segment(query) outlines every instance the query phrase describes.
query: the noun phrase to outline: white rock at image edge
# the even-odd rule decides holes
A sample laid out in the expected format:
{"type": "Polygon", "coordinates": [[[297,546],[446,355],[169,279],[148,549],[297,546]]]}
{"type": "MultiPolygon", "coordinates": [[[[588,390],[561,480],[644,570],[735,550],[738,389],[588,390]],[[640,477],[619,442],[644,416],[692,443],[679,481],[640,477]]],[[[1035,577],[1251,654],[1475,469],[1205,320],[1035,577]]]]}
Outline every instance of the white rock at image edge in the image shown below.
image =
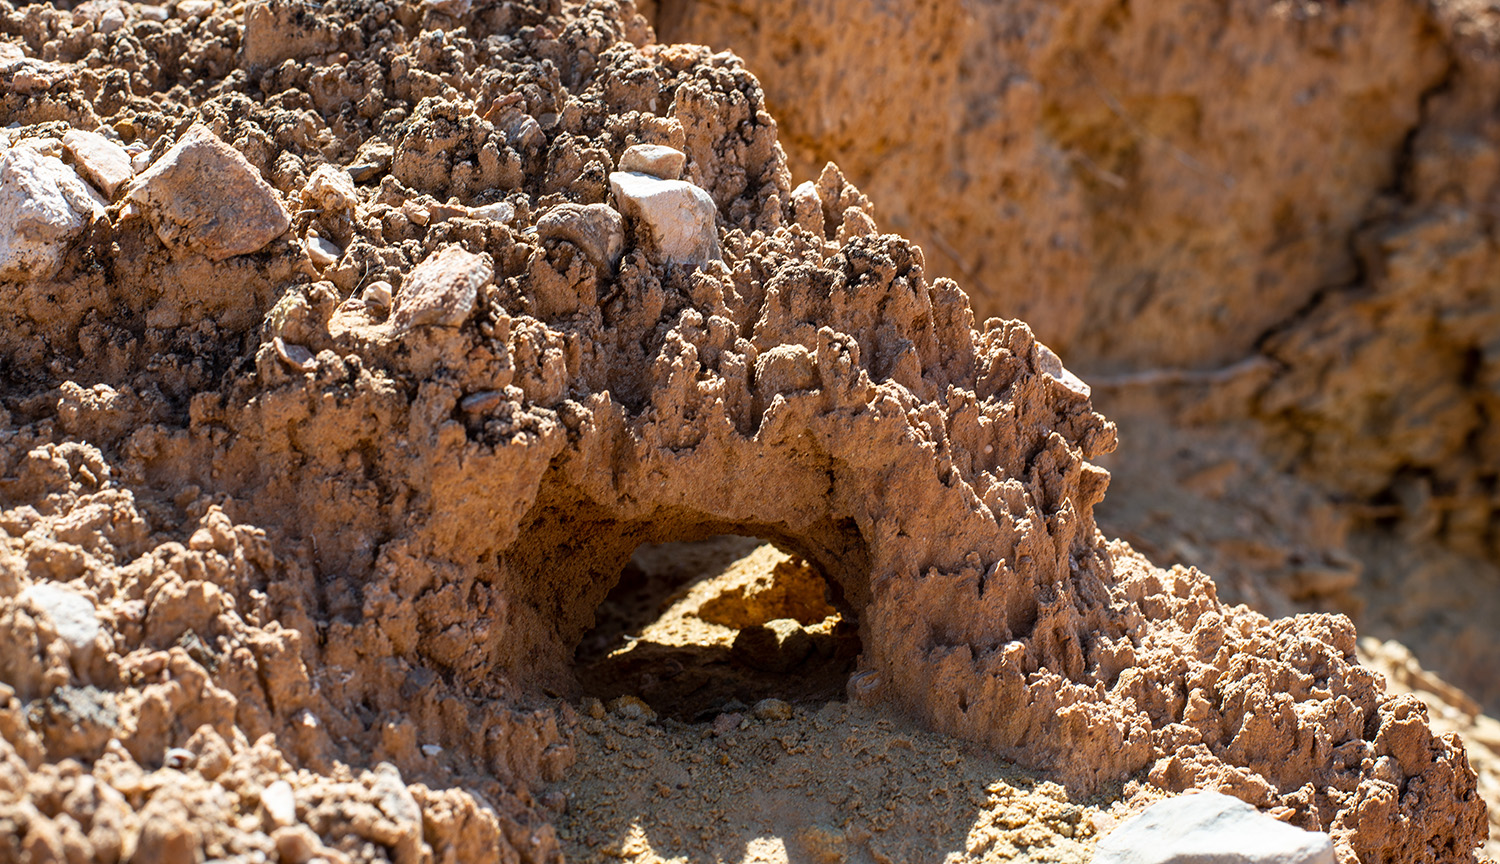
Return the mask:
{"type": "Polygon", "coordinates": [[[1097,845],[1093,864],[1337,864],[1331,839],[1326,833],[1306,831],[1278,821],[1237,798],[1215,792],[1199,792],[1159,801],[1106,835],[1097,845]]]}
{"type": "Polygon", "coordinates": [[[0,154],[0,279],[45,279],[54,275],[69,244],[95,218],[103,213],[107,203],[70,167],[57,158],[45,155],[30,147],[15,147],[0,154]]]}

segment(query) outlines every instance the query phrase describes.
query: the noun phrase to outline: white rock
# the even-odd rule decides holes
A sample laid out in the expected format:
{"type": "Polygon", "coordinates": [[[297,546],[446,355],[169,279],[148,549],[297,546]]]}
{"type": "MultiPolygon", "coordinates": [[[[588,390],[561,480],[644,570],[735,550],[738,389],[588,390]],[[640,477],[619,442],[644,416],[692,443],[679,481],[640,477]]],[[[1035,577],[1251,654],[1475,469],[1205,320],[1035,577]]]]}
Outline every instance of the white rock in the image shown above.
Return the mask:
{"type": "Polygon", "coordinates": [[[61,142],[74,159],[81,174],[108,198],[113,198],[117,189],[134,175],[131,157],[123,147],[96,133],[75,129],[67,132],[61,142]]]}
{"type": "Polygon", "coordinates": [[[260,800],[263,807],[271,830],[292,825],[297,822],[295,798],[293,790],[288,781],[278,780],[263,788],[260,794],[260,800]]]}
{"type": "Polygon", "coordinates": [[[663,145],[641,144],[631,146],[625,150],[619,161],[619,170],[623,172],[643,173],[662,179],[676,180],[682,178],[686,163],[686,156],[682,151],[663,145]]]}
{"type": "Polygon", "coordinates": [[[1044,344],[1037,343],[1037,349],[1039,361],[1038,366],[1042,372],[1055,380],[1065,388],[1075,394],[1084,398],[1089,398],[1091,394],[1091,388],[1081,379],[1065,368],[1057,354],[1044,344]]]}
{"type": "Polygon", "coordinates": [[[502,201],[473,208],[468,212],[471,218],[484,220],[495,221],[508,224],[515,219],[515,206],[508,202],[502,201]]]}
{"type": "Polygon", "coordinates": [[[55,273],[69,244],[95,218],[104,212],[107,203],[71,168],[58,159],[43,155],[33,148],[17,146],[0,154],[0,279],[47,279],[55,273]]]}
{"type": "Polygon", "coordinates": [[[304,242],[304,246],[311,261],[319,271],[325,269],[338,261],[342,254],[342,249],[332,242],[319,236],[310,236],[304,242]]]}
{"type": "Polygon", "coordinates": [[[1256,808],[1233,797],[1214,792],[1200,792],[1159,801],[1103,838],[1097,845],[1093,864],[1336,864],[1331,838],[1326,833],[1303,831],[1259,812],[1256,808]]]}
{"type": "Polygon", "coordinates": [[[217,261],[258,251],[287,230],[291,219],[274,190],[238,151],[221,140],[205,126],[194,126],[166,153],[138,177],[127,194],[147,214],[159,239],[172,250],[189,250],[217,261]]]}
{"type": "Polygon", "coordinates": [[[392,300],[392,286],[388,281],[379,280],[366,286],[362,294],[362,299],[367,306],[383,309],[389,308],[392,300]]]}
{"type": "Polygon", "coordinates": [[[142,18],[146,20],[162,22],[168,20],[169,17],[167,7],[158,5],[139,5],[137,9],[142,18]]]}
{"type": "Polygon", "coordinates": [[[668,261],[693,266],[699,266],[721,258],[716,220],[717,209],[707,191],[683,180],[665,180],[641,173],[615,172],[610,174],[611,188],[621,211],[635,222],[638,238],[668,261]]]}
{"type": "Polygon", "coordinates": [[[443,752],[443,748],[439,745],[431,744],[426,744],[421,746],[421,750],[426,756],[435,758],[443,752]]]}
{"type": "Polygon", "coordinates": [[[148,169],[152,163],[152,152],[148,149],[144,149],[136,152],[131,155],[131,165],[134,172],[138,174],[148,169]]]}
{"type": "Polygon", "coordinates": [[[76,651],[85,651],[92,647],[101,629],[94,605],[89,599],[69,589],[50,583],[37,583],[25,589],[20,596],[20,601],[36,611],[46,615],[59,637],[76,651]]]}

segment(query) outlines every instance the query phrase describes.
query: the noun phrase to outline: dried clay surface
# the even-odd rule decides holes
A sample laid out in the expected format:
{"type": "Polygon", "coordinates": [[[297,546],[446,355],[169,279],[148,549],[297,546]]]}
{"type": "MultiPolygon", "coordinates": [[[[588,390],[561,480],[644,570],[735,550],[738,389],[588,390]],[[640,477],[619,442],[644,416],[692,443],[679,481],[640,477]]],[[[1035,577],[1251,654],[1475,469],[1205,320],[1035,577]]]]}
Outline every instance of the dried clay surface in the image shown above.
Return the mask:
{"type": "MultiPolygon", "coordinates": [[[[554,861],[564,853],[549,785],[606,771],[581,757],[607,729],[578,718],[596,613],[630,571],[639,546],[732,534],[771,542],[783,557],[710,597],[686,595],[681,613],[734,631],[727,661],[762,675],[846,660],[848,709],[754,703],[756,720],[860,728],[888,717],[1032,771],[1052,801],[1219,788],[1300,827],[1327,829],[1343,861],[1471,861],[1486,829],[1476,778],[1455,735],[1433,733],[1424,704],[1358,664],[1353,624],[1337,614],[1275,619],[1220,601],[1210,577],[1192,568],[1159,569],[1095,528],[1116,428],[1092,408],[1088,390],[1020,320],[976,320],[955,281],[929,278],[922,249],[877,227],[869,200],[832,165],[795,189],[759,84],[734,55],[660,44],[629,2],[369,2],[128,5],[96,0],[71,10],[0,3],[0,101],[14,146],[57,160],[72,129],[116,138],[138,173],[104,208],[46,240],[50,266],[0,285],[0,860],[554,861]],[[665,202],[611,183],[627,148],[661,144],[685,154],[665,202]],[[234,197],[203,195],[217,178],[234,197]]],[[[623,720],[683,723],[634,694],[612,700],[623,720]]],[[[1060,809],[1035,804],[1035,830],[1067,837],[1060,809]]],[[[926,784],[979,794],[959,768],[926,784]]]]}

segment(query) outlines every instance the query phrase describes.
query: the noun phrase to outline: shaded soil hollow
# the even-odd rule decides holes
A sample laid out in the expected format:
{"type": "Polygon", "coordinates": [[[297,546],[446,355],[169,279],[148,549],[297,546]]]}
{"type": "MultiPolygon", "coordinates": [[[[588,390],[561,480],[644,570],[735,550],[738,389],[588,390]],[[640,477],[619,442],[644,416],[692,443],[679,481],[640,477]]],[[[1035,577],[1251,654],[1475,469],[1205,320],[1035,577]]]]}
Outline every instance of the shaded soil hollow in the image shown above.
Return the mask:
{"type": "Polygon", "coordinates": [[[837,585],[806,560],[753,537],[722,535],[696,542],[644,544],[637,549],[595,616],[595,624],[576,647],[574,668],[584,693],[608,702],[623,696],[638,697],[659,714],[686,722],[703,722],[774,697],[796,705],[843,701],[846,683],[860,653],[857,621],[837,585]]]}

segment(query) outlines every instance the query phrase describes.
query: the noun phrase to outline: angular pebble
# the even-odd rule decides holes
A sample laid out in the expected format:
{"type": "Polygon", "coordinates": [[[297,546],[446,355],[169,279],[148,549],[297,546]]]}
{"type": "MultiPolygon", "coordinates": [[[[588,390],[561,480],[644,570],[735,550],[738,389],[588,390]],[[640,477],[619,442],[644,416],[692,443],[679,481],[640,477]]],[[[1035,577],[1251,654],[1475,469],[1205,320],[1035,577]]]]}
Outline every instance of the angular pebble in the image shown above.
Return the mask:
{"type": "Polygon", "coordinates": [[[69,245],[92,220],[103,213],[107,203],[75,171],[60,160],[40,153],[35,148],[19,146],[0,154],[0,279],[47,279],[56,272],[69,245]]]}
{"type": "Polygon", "coordinates": [[[392,301],[392,287],[390,283],[384,280],[379,280],[366,286],[362,294],[362,299],[367,306],[378,309],[388,309],[392,301]]]}
{"type": "Polygon", "coordinates": [[[619,171],[646,174],[660,179],[675,180],[682,178],[686,163],[686,156],[682,151],[663,145],[642,144],[631,146],[625,150],[619,161],[619,171]]]}
{"type": "Polygon", "coordinates": [[[343,251],[337,245],[322,237],[314,236],[307,238],[304,242],[304,247],[311,261],[319,271],[325,269],[338,261],[343,251]]]}
{"type": "Polygon", "coordinates": [[[1076,395],[1085,399],[1091,396],[1091,388],[1086,383],[1064,367],[1059,356],[1044,344],[1037,343],[1038,367],[1041,371],[1059,383],[1063,388],[1076,395]]]}
{"type": "Polygon", "coordinates": [[[130,156],[123,147],[96,133],[75,129],[67,132],[62,139],[63,145],[73,157],[81,174],[108,198],[112,198],[120,187],[135,174],[130,156]]]}
{"type": "Polygon", "coordinates": [[[258,251],[287,230],[291,219],[275,192],[241,154],[202,126],[194,126],[164,155],[139,176],[127,195],[143,209],[162,242],[173,250],[188,250],[218,261],[258,251]]]}
{"type": "Polygon", "coordinates": [[[670,262],[696,267],[721,258],[717,226],[717,208],[706,191],[686,181],[660,179],[646,174],[626,172],[610,173],[610,183],[616,202],[624,214],[635,222],[638,240],[670,262]]]}
{"type": "Polygon", "coordinates": [[[566,203],[552,208],[539,218],[536,225],[538,235],[544,238],[565,240],[576,245],[599,271],[614,274],[623,250],[624,242],[624,225],[621,214],[605,204],[581,205],[566,203]]]}
{"type": "Polygon", "coordinates": [[[1305,831],[1276,820],[1239,799],[1216,792],[1200,792],[1159,801],[1103,838],[1097,845],[1093,864],[1336,864],[1332,841],[1326,833],[1305,831]]]}
{"type": "Polygon", "coordinates": [[[84,651],[92,647],[101,630],[94,603],[72,590],[49,583],[37,583],[24,590],[19,597],[21,602],[49,617],[56,634],[76,651],[84,651]]]}
{"type": "Polygon", "coordinates": [[[508,224],[515,219],[515,208],[513,204],[503,201],[472,208],[469,213],[470,218],[491,221],[495,221],[508,224]]]}
{"type": "Polygon", "coordinates": [[[477,302],[478,292],[493,277],[493,270],[486,256],[475,255],[456,245],[446,247],[431,255],[413,270],[402,285],[396,299],[396,308],[391,320],[397,335],[419,326],[459,327],[467,320],[477,302]]]}
{"type": "Polygon", "coordinates": [[[295,797],[292,787],[287,781],[278,780],[263,788],[260,794],[260,802],[265,811],[266,819],[271,830],[297,823],[295,797]]]}

